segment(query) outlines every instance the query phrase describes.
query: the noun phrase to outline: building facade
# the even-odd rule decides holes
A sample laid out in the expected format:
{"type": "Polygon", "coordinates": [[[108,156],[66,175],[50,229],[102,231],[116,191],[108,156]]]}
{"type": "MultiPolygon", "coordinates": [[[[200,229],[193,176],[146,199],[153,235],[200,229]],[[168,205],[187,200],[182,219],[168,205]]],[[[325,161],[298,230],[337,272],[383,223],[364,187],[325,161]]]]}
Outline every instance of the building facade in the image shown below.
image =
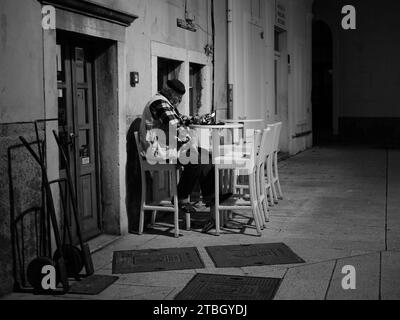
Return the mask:
{"type": "MultiPolygon", "coordinates": [[[[33,121],[48,119],[39,123],[40,137],[45,138],[47,167],[49,179],[57,179],[67,174],[51,131],[56,130],[63,141],[69,143],[68,153],[78,191],[78,201],[83,217],[84,236],[88,239],[102,233],[121,235],[130,231],[129,218],[138,214],[129,205],[127,181],[140,180],[139,176],[127,177],[127,133],[134,120],[140,117],[147,100],[170,78],[179,78],[189,88],[181,107],[183,112],[188,114],[205,113],[215,109],[219,119],[244,117],[264,119],[265,124],[280,121],[284,122],[280,149],[290,155],[300,152],[312,146],[311,68],[312,0],[306,0],[99,0],[91,1],[77,0],[2,0],[0,4],[0,187],[0,295],[12,290],[12,261],[10,217],[40,203],[40,169],[23,149],[9,149],[19,143],[18,137],[23,136],[32,141],[35,137],[33,121]]],[[[56,208],[60,203],[59,190],[53,189],[56,208]]]]}

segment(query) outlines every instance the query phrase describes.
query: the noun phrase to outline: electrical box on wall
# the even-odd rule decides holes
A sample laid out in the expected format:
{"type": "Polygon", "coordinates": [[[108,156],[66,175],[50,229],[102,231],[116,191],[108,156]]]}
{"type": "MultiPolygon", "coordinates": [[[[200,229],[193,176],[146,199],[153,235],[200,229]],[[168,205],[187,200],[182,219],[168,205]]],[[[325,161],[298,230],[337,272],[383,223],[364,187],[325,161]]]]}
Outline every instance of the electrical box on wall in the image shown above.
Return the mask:
{"type": "Polygon", "coordinates": [[[196,26],[195,25],[192,20],[188,20],[180,19],[178,17],[177,21],[177,25],[178,27],[189,31],[196,32],[197,30],[196,26]]]}
{"type": "Polygon", "coordinates": [[[139,73],[137,72],[131,72],[130,75],[130,83],[131,87],[136,87],[136,86],[139,82],[139,73]]]}

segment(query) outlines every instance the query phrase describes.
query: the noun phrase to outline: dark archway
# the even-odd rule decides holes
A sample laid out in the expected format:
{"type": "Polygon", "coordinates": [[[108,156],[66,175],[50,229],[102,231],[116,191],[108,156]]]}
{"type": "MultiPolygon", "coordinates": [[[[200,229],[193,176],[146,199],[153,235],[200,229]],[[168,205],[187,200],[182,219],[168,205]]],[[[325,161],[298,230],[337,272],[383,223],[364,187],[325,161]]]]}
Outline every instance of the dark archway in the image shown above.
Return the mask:
{"type": "Polygon", "coordinates": [[[312,74],[313,78],[312,83],[312,95],[313,117],[313,142],[315,146],[332,142],[333,138],[333,84],[332,80],[333,70],[333,48],[332,33],[329,27],[324,21],[317,20],[312,23],[312,54],[313,58],[312,63],[312,74]]]}

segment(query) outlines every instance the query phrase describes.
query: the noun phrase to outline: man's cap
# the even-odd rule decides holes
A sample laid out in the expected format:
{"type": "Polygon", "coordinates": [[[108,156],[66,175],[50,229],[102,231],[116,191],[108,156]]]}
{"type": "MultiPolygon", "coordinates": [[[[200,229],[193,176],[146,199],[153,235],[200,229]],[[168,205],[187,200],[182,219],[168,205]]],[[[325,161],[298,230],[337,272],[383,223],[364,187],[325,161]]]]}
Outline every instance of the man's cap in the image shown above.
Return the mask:
{"type": "Polygon", "coordinates": [[[167,83],[168,87],[169,87],[178,93],[182,95],[183,95],[187,92],[186,91],[184,84],[180,81],[176,79],[172,79],[174,80],[168,80],[167,83]]]}

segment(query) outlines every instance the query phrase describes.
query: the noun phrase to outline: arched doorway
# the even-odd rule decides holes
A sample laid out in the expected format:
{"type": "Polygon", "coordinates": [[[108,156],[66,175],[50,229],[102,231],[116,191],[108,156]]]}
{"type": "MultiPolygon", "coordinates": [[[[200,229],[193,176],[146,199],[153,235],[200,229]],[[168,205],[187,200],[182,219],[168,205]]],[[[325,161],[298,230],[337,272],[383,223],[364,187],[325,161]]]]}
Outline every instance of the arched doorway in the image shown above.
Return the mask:
{"type": "Polygon", "coordinates": [[[314,145],[326,144],[332,142],[333,138],[333,84],[332,80],[333,70],[333,49],[332,34],[328,25],[324,22],[319,20],[314,20],[312,26],[312,77],[312,95],[313,117],[313,141],[314,145]]]}

